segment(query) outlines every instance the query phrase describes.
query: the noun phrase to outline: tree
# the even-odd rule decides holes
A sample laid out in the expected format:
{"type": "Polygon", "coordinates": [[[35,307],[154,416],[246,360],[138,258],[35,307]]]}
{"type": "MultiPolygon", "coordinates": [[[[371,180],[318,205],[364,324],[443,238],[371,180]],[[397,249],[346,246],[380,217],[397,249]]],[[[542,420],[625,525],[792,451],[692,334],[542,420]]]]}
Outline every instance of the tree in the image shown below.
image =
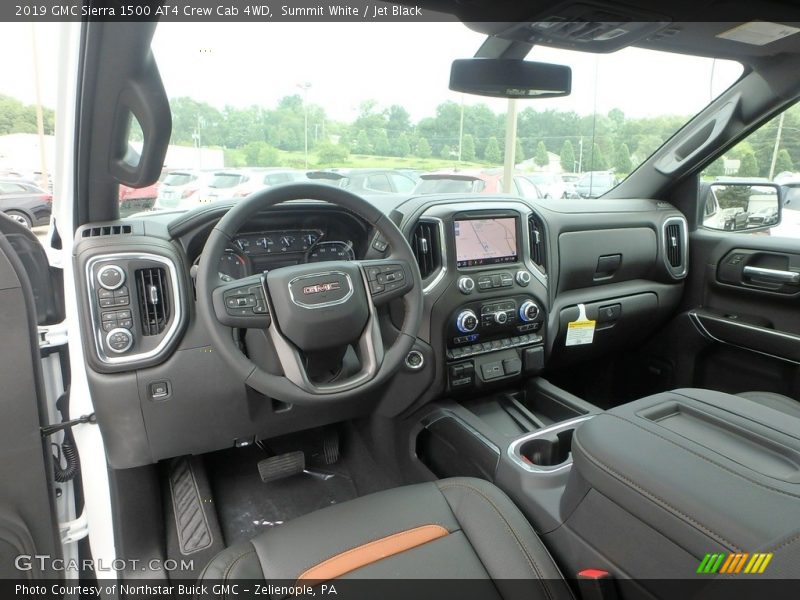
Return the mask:
{"type": "Polygon", "coordinates": [[[417,156],[424,159],[430,157],[432,153],[432,150],[426,138],[423,137],[419,139],[417,144],[416,153],[417,156]]]}
{"type": "Polygon", "coordinates": [[[617,149],[615,156],[614,167],[617,173],[626,174],[630,173],[633,167],[629,148],[626,143],[622,143],[617,149]]]}
{"type": "Polygon", "coordinates": [[[724,157],[720,157],[713,162],[705,169],[704,174],[710,177],[722,176],[725,174],[724,163],[724,157]]]}
{"type": "Polygon", "coordinates": [[[737,175],[741,177],[757,177],[759,173],[757,160],[754,152],[748,152],[742,156],[739,169],[738,170],[737,175]]]}
{"type": "Polygon", "coordinates": [[[276,149],[265,142],[261,141],[257,141],[248,144],[241,149],[245,160],[246,166],[257,167],[278,166],[280,162],[280,157],[279,153],[276,149]]]}
{"type": "Polygon", "coordinates": [[[470,134],[464,134],[462,141],[462,148],[461,157],[463,161],[471,162],[475,160],[476,154],[476,150],[475,146],[474,137],[470,134]]]}
{"type": "Polygon", "coordinates": [[[602,171],[608,169],[608,164],[605,156],[602,152],[598,144],[593,144],[592,150],[589,170],[594,171],[602,171]]]}
{"type": "Polygon", "coordinates": [[[360,130],[357,135],[357,136],[354,148],[354,152],[357,154],[371,154],[372,150],[367,134],[364,130],[360,130]]]}
{"type": "Polygon", "coordinates": [[[407,137],[405,133],[403,133],[392,142],[393,149],[392,151],[392,155],[400,157],[404,157],[408,156],[411,152],[410,144],[407,137]]]}
{"type": "Polygon", "coordinates": [[[549,165],[549,157],[546,146],[542,140],[536,145],[536,151],[533,158],[534,159],[534,163],[540,167],[544,167],[549,165]]]}
{"type": "Polygon", "coordinates": [[[446,145],[444,146],[443,146],[440,152],[440,157],[444,159],[450,159],[451,157],[452,151],[450,147],[451,146],[446,145]]]}
{"type": "Polygon", "coordinates": [[[391,153],[391,149],[388,138],[387,133],[385,129],[382,129],[377,132],[375,136],[374,149],[374,154],[380,156],[389,156],[391,153]]]}
{"type": "Polygon", "coordinates": [[[519,163],[525,160],[525,156],[523,147],[520,139],[518,138],[516,139],[515,154],[515,162],[519,163]]]}
{"type": "Polygon", "coordinates": [[[339,165],[342,163],[346,162],[349,156],[349,150],[346,145],[341,144],[334,144],[327,141],[319,143],[316,148],[316,153],[318,161],[321,165],[339,165]]]}
{"type": "Polygon", "coordinates": [[[567,138],[562,146],[560,157],[560,165],[565,172],[572,172],[576,170],[576,161],[574,149],[571,141],[567,138]]]}
{"type": "Polygon", "coordinates": [[[793,162],[789,153],[787,149],[781,149],[778,154],[776,160],[774,174],[778,174],[782,172],[794,172],[794,167],[793,162]]]}
{"type": "Polygon", "coordinates": [[[494,164],[498,164],[502,162],[502,157],[497,138],[493,136],[490,137],[484,150],[484,159],[488,162],[494,164]]]}

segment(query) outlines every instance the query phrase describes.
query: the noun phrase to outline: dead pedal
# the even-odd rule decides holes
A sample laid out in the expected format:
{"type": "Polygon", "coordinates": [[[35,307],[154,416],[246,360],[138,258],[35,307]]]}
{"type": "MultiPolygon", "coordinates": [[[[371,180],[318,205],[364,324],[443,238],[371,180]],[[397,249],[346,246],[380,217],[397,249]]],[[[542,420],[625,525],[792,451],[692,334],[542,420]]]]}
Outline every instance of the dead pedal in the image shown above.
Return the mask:
{"type": "Polygon", "coordinates": [[[305,472],[305,454],[301,451],[294,451],[261,460],[258,464],[258,470],[262,481],[266,483],[284,478],[305,472]]]}

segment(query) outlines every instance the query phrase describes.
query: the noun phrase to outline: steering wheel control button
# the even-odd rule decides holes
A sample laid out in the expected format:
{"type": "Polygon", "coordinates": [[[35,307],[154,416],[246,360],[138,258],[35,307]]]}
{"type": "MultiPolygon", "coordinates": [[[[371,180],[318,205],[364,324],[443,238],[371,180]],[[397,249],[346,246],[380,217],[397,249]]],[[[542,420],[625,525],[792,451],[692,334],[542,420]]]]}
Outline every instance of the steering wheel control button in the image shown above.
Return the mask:
{"type": "Polygon", "coordinates": [[[479,322],[475,313],[471,310],[464,310],[457,316],[456,325],[459,331],[463,333],[471,333],[477,329],[479,322]]]}
{"type": "Polygon", "coordinates": [[[133,345],[133,335],[129,330],[121,328],[115,328],[107,333],[105,341],[110,351],[117,354],[121,354],[128,351],[133,345]]]}
{"type": "Polygon", "coordinates": [[[388,247],[388,243],[380,237],[376,237],[371,247],[377,251],[382,253],[386,251],[388,247]]]}
{"type": "Polygon", "coordinates": [[[98,283],[101,287],[107,290],[116,290],[125,283],[125,273],[122,268],[116,265],[105,265],[98,270],[96,275],[98,283]]]}
{"type": "Polygon", "coordinates": [[[472,293],[475,288],[475,281],[471,277],[465,276],[461,276],[458,280],[457,286],[462,293],[467,295],[472,293]]]}
{"type": "Polygon", "coordinates": [[[520,307],[519,312],[520,319],[526,323],[535,320],[539,316],[540,310],[538,306],[534,301],[530,300],[526,300],[520,307]]]}
{"type": "Polygon", "coordinates": [[[406,367],[412,370],[417,370],[421,368],[424,364],[424,357],[420,352],[416,350],[412,350],[406,355],[405,362],[406,367]]]}
{"type": "Polygon", "coordinates": [[[531,279],[531,274],[527,271],[521,270],[516,273],[516,281],[520,286],[525,287],[530,283],[531,279]]]}

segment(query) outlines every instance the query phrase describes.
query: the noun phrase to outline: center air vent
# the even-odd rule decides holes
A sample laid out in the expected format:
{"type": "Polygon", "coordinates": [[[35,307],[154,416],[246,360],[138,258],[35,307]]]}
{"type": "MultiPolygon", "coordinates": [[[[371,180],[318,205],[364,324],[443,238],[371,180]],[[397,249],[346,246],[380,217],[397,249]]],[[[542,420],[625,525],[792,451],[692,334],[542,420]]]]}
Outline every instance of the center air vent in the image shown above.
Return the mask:
{"type": "Polygon", "coordinates": [[[688,249],[687,240],[687,228],[686,221],[680,217],[674,217],[666,220],[664,226],[664,254],[669,271],[675,277],[679,278],[685,276],[687,272],[687,253],[688,249]]]}
{"type": "Polygon", "coordinates": [[[170,316],[170,303],[168,283],[165,269],[161,267],[150,267],[136,270],[135,275],[142,326],[142,332],[144,336],[151,336],[161,334],[167,326],[170,316]]]}
{"type": "Polygon", "coordinates": [[[440,236],[440,226],[438,222],[421,220],[414,229],[412,234],[411,245],[420,269],[421,276],[423,280],[429,277],[442,267],[440,236]]]}
{"type": "Polygon", "coordinates": [[[547,270],[546,242],[544,225],[541,219],[535,215],[530,215],[529,220],[530,252],[532,261],[541,272],[546,274],[547,270]]]}

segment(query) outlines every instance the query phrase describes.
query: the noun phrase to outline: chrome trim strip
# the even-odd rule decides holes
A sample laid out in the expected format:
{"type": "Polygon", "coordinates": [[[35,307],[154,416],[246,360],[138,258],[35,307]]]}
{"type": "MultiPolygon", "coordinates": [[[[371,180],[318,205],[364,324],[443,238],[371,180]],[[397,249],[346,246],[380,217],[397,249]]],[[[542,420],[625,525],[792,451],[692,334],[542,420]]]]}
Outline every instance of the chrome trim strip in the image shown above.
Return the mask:
{"type": "Polygon", "coordinates": [[[572,462],[571,454],[564,463],[550,467],[534,465],[522,459],[520,449],[523,444],[531,440],[575,427],[581,423],[593,418],[596,415],[586,415],[544,428],[515,440],[508,446],[508,455],[511,460],[526,471],[533,473],[554,473],[571,468],[572,462]]]}
{"type": "MultiPolygon", "coordinates": [[[[182,313],[178,271],[174,262],[169,258],[159,255],[147,253],[114,253],[93,257],[86,262],[85,273],[87,285],[89,306],[94,336],[95,351],[97,356],[103,364],[112,365],[124,365],[152,358],[160,354],[167,345],[171,343],[182,321],[182,313]],[[103,345],[105,334],[102,330],[102,323],[98,315],[99,307],[97,301],[95,280],[92,276],[94,266],[101,263],[112,262],[117,260],[139,260],[155,262],[166,266],[170,274],[170,282],[173,301],[171,322],[162,339],[155,348],[147,352],[123,356],[111,357],[106,354],[103,345]]],[[[134,300],[130,301],[131,312],[134,310],[134,300]]],[[[137,332],[133,331],[134,339],[138,338],[137,332]]],[[[129,298],[135,298],[132,289],[129,298]]]]}
{"type": "MultiPolygon", "coordinates": [[[[423,287],[423,294],[427,294],[439,284],[445,276],[447,272],[447,247],[443,221],[437,217],[427,217],[421,216],[414,226],[415,229],[420,222],[431,222],[436,224],[439,234],[439,243],[440,267],[436,275],[428,284],[423,287]]],[[[413,228],[412,230],[412,238],[413,236],[413,228]]]]}
{"type": "Polygon", "coordinates": [[[748,265],[744,267],[743,274],[752,277],[760,277],[773,283],[794,284],[800,283],[800,272],[789,271],[758,267],[748,265]]]}
{"type": "Polygon", "coordinates": [[[681,216],[673,216],[666,219],[662,225],[662,243],[664,254],[664,263],[670,274],[677,279],[681,279],[687,275],[689,259],[688,254],[689,249],[688,240],[688,224],[685,218],[681,216]],[[669,262],[667,244],[668,243],[666,230],[668,225],[674,223],[680,223],[682,230],[681,250],[682,264],[680,271],[676,271],[677,267],[673,267],[669,262]]]}
{"type": "Polygon", "coordinates": [[[290,298],[295,305],[308,309],[314,309],[325,308],[338,305],[344,303],[352,297],[354,292],[353,283],[351,278],[347,273],[340,271],[326,271],[318,273],[303,275],[294,278],[288,282],[288,289],[290,298]],[[296,299],[292,291],[292,285],[298,281],[311,278],[326,276],[329,275],[341,275],[346,279],[349,289],[345,296],[340,299],[317,304],[308,304],[296,299]]]}

